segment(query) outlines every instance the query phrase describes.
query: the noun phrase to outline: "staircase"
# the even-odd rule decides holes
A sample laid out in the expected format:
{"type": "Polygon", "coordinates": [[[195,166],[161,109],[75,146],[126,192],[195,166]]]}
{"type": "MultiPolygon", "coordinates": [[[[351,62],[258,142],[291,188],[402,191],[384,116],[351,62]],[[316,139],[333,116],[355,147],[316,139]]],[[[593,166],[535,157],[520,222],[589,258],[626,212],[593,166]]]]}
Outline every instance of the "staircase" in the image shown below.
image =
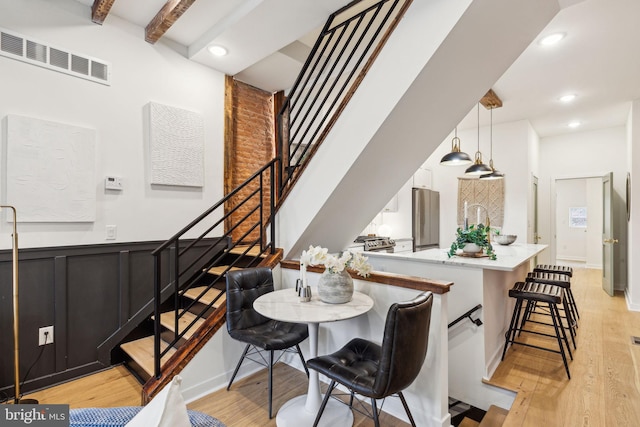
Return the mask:
{"type": "Polygon", "coordinates": [[[331,126],[363,77],[375,57],[412,0],[357,0],[331,15],[295,85],[297,90],[290,92],[278,121],[279,155],[219,202],[154,251],[155,267],[154,307],[141,324],[141,328],[129,334],[119,348],[125,356],[127,365],[143,383],[143,404],[175,376],[225,321],[225,273],[234,269],[257,266],[275,266],[282,258],[282,251],[274,247],[276,201],[280,204],[322,141],[322,137],[331,126]],[[211,239],[209,249],[193,254],[194,243],[211,239]],[[184,238],[198,229],[205,229],[192,242],[184,238]],[[211,237],[222,227],[221,237],[211,237]]]}
{"type": "Polygon", "coordinates": [[[459,425],[458,423],[458,427],[501,427],[503,424],[509,411],[491,404],[489,409],[480,421],[465,417],[459,425]]]}
{"type": "MultiPolygon", "coordinates": [[[[237,246],[228,252],[227,259],[231,260],[231,265],[219,265],[209,268],[201,281],[204,285],[190,287],[179,292],[179,300],[178,309],[170,309],[161,313],[159,322],[161,326],[160,338],[160,350],[164,353],[160,363],[162,367],[182,348],[187,348],[189,341],[201,328],[206,327],[207,319],[222,315],[226,311],[225,278],[226,272],[240,269],[244,266],[251,266],[255,264],[257,257],[259,266],[267,257],[259,252],[256,248],[249,248],[245,246],[237,246]]],[[[154,340],[153,329],[147,327],[148,335],[121,343],[120,348],[125,355],[125,364],[143,384],[149,381],[154,375],[154,340]]],[[[156,316],[151,315],[149,320],[154,321],[156,316]]],[[[141,334],[139,330],[135,335],[141,334]]]]}
{"type": "Polygon", "coordinates": [[[457,2],[436,0],[432,1],[413,1],[347,104],[308,164],[278,211],[279,222],[284,228],[278,245],[286,250],[285,255],[298,254],[312,243],[337,251],[345,247],[372,219],[435,151],[464,117],[549,22],[559,9],[558,0],[542,0],[535,2],[515,2],[508,0],[478,0],[457,2]],[[518,34],[518,37],[505,37],[506,34],[518,34]]]}
{"type": "MultiPolygon", "coordinates": [[[[130,332],[120,347],[141,379],[148,378],[143,388],[143,404],[180,371],[225,322],[223,277],[230,269],[261,265],[275,266],[282,257],[282,250],[276,249],[275,214],[277,209],[280,224],[287,228],[278,246],[298,254],[310,241],[336,250],[343,247],[345,236],[355,235],[407,179],[401,173],[381,174],[390,159],[413,172],[470,108],[504,71],[556,12],[547,7],[539,13],[505,0],[491,0],[486,8],[474,1],[467,10],[465,5],[448,4],[436,15],[424,2],[417,2],[418,13],[406,20],[404,16],[412,0],[374,0],[350,2],[360,9],[356,15],[334,25],[332,15],[296,83],[296,100],[289,95],[278,118],[276,158],[154,251],[154,300],[135,316],[154,331],[153,340],[147,335],[130,332]],[[476,52],[499,43],[509,44],[500,58],[485,66],[486,59],[476,52]],[[514,42],[503,37],[501,24],[519,25],[525,35],[514,42]],[[387,41],[395,53],[385,58],[384,65],[377,69],[371,65],[387,41]],[[354,188],[361,188],[364,179],[368,185],[384,184],[384,188],[367,194],[367,198],[355,197],[354,188]],[[423,144],[424,119],[416,111],[431,113],[429,144],[423,144]],[[322,143],[330,146],[308,172],[302,175],[322,143]],[[407,56],[405,47],[415,45],[414,40],[430,40],[420,45],[421,51],[407,56]],[[437,73],[450,73],[451,69],[466,71],[457,82],[437,73]],[[400,37],[392,44],[389,35],[404,18],[400,37]],[[487,28],[488,19],[498,10],[505,19],[487,28]],[[485,29],[469,38],[460,35],[475,25],[485,29]],[[373,104],[377,107],[375,117],[361,117],[373,104]],[[442,98],[442,92],[461,94],[456,99],[442,98]],[[380,103],[380,84],[385,86],[386,99],[380,103]],[[211,242],[204,250],[193,245],[202,242],[211,242]],[[439,29],[435,37],[426,30],[430,26],[439,29]],[[336,140],[349,142],[352,146],[336,145],[336,140]],[[366,32],[373,36],[365,41],[362,37],[366,32]],[[451,51],[460,51],[453,61],[451,51]],[[349,221],[344,221],[344,212],[349,212],[349,221]],[[403,142],[394,137],[403,133],[403,142]],[[327,224],[331,224],[331,233],[327,233],[327,224]]],[[[109,338],[118,339],[124,331],[109,338]]],[[[346,8],[335,14],[344,15],[346,8]]]]}
{"type": "Polygon", "coordinates": [[[154,263],[154,297],[100,346],[103,358],[108,363],[110,357],[117,356],[143,384],[142,404],[147,402],[194,358],[196,354],[224,324],[226,313],[225,276],[228,271],[259,266],[275,267],[282,258],[282,251],[274,246],[275,225],[274,221],[275,199],[274,179],[279,159],[274,159],[258,170],[243,183],[152,252],[154,263]]]}

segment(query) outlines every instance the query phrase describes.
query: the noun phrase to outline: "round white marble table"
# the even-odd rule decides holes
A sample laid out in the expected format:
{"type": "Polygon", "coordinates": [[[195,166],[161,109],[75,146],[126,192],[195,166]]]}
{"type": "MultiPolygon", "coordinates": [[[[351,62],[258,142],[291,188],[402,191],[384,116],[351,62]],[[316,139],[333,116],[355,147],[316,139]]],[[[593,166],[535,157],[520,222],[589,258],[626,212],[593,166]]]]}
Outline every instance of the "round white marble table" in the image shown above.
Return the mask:
{"type": "MultiPolygon", "coordinates": [[[[355,291],[351,302],[340,304],[328,304],[321,301],[318,296],[317,289],[313,288],[311,302],[300,302],[295,290],[290,288],[267,293],[254,301],[254,309],[261,314],[272,319],[282,321],[308,324],[310,352],[308,359],[317,357],[318,331],[321,322],[331,322],[353,318],[368,312],[373,306],[373,301],[368,295],[355,291]]],[[[295,398],[285,403],[277,413],[276,422],[279,427],[301,427],[312,426],[322,401],[318,372],[314,370],[309,370],[309,381],[307,394],[295,398]]],[[[349,407],[338,402],[330,400],[327,405],[318,426],[341,426],[353,424],[353,415],[349,407]]]]}

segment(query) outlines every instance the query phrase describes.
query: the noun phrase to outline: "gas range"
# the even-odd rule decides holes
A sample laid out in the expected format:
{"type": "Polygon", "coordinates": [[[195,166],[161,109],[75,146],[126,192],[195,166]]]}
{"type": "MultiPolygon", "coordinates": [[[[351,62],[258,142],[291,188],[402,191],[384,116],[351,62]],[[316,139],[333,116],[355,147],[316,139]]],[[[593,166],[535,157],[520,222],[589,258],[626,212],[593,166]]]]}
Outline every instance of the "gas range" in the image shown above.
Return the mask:
{"type": "Polygon", "coordinates": [[[354,243],[362,243],[364,252],[365,251],[393,252],[395,245],[395,241],[389,237],[375,236],[358,236],[354,241],[354,243]]]}

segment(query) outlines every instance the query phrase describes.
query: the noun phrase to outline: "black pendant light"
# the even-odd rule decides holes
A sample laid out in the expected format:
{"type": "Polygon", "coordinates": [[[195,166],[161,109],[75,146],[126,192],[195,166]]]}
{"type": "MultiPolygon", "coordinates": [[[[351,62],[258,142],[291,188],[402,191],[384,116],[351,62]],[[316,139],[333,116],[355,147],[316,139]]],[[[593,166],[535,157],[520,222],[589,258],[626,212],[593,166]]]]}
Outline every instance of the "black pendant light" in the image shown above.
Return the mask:
{"type": "Polygon", "coordinates": [[[492,105],[490,109],[490,162],[489,167],[490,165],[491,172],[480,176],[480,179],[487,180],[495,180],[504,178],[504,174],[495,169],[494,167],[492,155],[492,113],[494,106],[492,105]]]}
{"type": "Polygon", "coordinates": [[[467,165],[473,162],[468,154],[460,151],[460,138],[457,137],[457,126],[454,131],[454,137],[452,140],[452,147],[451,152],[442,157],[440,164],[448,166],[458,166],[467,165]]]}
{"type": "Polygon", "coordinates": [[[475,154],[475,160],[473,164],[465,170],[465,175],[475,177],[485,174],[491,173],[492,169],[488,166],[483,163],[482,158],[482,154],[480,151],[480,134],[479,111],[479,102],[477,107],[478,129],[478,146],[477,151],[475,154]]]}

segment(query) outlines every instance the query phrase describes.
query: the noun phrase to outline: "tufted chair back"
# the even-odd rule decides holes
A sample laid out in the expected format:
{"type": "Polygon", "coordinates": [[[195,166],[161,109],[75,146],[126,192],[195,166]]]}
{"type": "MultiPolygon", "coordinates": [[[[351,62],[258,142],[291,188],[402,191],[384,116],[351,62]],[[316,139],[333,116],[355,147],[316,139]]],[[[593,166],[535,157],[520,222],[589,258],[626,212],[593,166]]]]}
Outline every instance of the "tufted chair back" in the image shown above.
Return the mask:
{"type": "Polygon", "coordinates": [[[227,327],[229,334],[233,337],[234,331],[246,329],[266,323],[270,320],[257,312],[253,309],[253,303],[259,296],[274,291],[272,272],[271,268],[265,267],[253,268],[227,272],[227,327]]]}
{"type": "Polygon", "coordinates": [[[393,304],[389,309],[387,314],[378,370],[373,387],[373,394],[381,398],[391,395],[403,390],[413,382],[419,373],[426,357],[433,299],[433,294],[427,291],[411,301],[393,304]]]}

